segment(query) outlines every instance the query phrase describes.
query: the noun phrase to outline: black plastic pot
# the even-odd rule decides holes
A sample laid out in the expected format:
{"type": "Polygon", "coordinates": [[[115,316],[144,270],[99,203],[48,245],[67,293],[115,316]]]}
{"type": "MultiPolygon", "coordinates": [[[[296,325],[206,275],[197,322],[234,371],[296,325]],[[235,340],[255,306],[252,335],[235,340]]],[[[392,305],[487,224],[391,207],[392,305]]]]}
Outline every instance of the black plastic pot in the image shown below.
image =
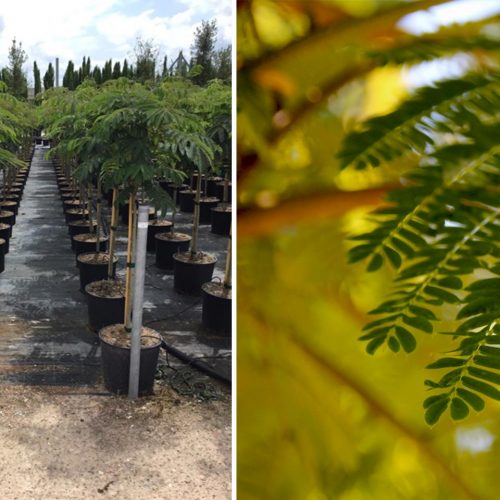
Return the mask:
{"type": "MultiPolygon", "coordinates": [[[[128,394],[130,362],[130,348],[111,345],[102,338],[100,330],[99,335],[101,346],[101,353],[104,383],[106,389],[115,394],[128,394]]],[[[157,345],[149,347],[141,347],[140,358],[139,383],[139,396],[152,395],[161,341],[160,339],[157,345]]]]}
{"type": "MultiPolygon", "coordinates": [[[[190,181],[191,189],[194,190],[196,189],[198,176],[200,174],[197,172],[193,172],[195,173],[192,173],[190,181]]],[[[205,174],[201,174],[202,175],[201,179],[203,184],[205,178],[205,174]]]]}
{"type": "Polygon", "coordinates": [[[152,252],[156,252],[156,244],[155,235],[161,233],[170,232],[172,224],[169,220],[153,220],[149,222],[148,226],[147,241],[147,251],[152,252]]]}
{"type": "MultiPolygon", "coordinates": [[[[72,221],[68,223],[68,230],[71,240],[71,247],[74,251],[74,243],[73,236],[76,236],[78,234],[86,234],[90,233],[89,221],[83,220],[78,220],[76,221],[72,221]]],[[[93,225],[94,230],[96,229],[97,225],[95,222],[93,225]]]]}
{"type": "Polygon", "coordinates": [[[224,288],[222,284],[211,282],[202,284],[202,294],[203,298],[202,309],[202,325],[209,330],[226,335],[231,335],[232,310],[231,305],[231,296],[224,292],[224,288]]]}
{"type": "MultiPolygon", "coordinates": [[[[76,200],[69,198],[71,199],[64,200],[63,203],[63,209],[65,213],[72,209],[80,209],[84,208],[84,204],[85,203],[80,200],[76,200]]],[[[85,208],[87,208],[86,205],[85,208]]]]}
{"type": "Polygon", "coordinates": [[[173,255],[179,252],[183,252],[188,250],[191,239],[191,236],[181,233],[175,233],[172,238],[168,237],[173,233],[159,233],[155,235],[156,245],[156,266],[162,269],[173,269],[173,255]],[[180,234],[184,236],[181,238],[175,236],[180,234]]]}
{"type": "Polygon", "coordinates": [[[180,211],[188,213],[193,213],[194,209],[194,198],[197,191],[188,189],[189,190],[183,190],[178,192],[178,195],[180,211]]]}
{"type": "Polygon", "coordinates": [[[11,226],[7,224],[0,223],[0,238],[4,240],[5,240],[4,253],[8,255],[9,249],[9,241],[12,234],[12,226],[11,226]]]}
{"type": "Polygon", "coordinates": [[[200,199],[200,211],[199,224],[211,224],[211,210],[217,206],[220,200],[214,197],[205,197],[200,199]]]}
{"type": "MultiPolygon", "coordinates": [[[[224,182],[220,182],[216,184],[216,192],[215,196],[223,200],[224,184],[224,182]]],[[[228,182],[228,198],[227,202],[231,202],[232,199],[231,182],[228,182]]]]}
{"type": "Polygon", "coordinates": [[[231,210],[226,210],[222,207],[211,208],[212,221],[211,232],[217,234],[227,236],[230,234],[231,222],[231,210]]]}
{"type": "Polygon", "coordinates": [[[172,200],[174,197],[174,193],[176,193],[176,204],[179,205],[179,197],[178,193],[181,191],[189,189],[189,186],[185,184],[179,185],[175,183],[171,183],[167,184],[167,193],[171,196],[172,200]]]}
{"type": "Polygon", "coordinates": [[[87,219],[88,221],[88,217],[89,213],[88,210],[74,209],[69,209],[69,210],[65,212],[65,218],[67,223],[74,221],[83,219],[87,219]]]}
{"type": "Polygon", "coordinates": [[[14,212],[6,210],[2,210],[1,212],[0,210],[0,223],[7,224],[13,226],[15,223],[16,218],[14,212]]]}
{"type": "Polygon", "coordinates": [[[5,201],[1,201],[0,204],[0,210],[4,210],[13,212],[16,215],[18,215],[19,202],[11,200],[7,200],[5,201]]]}
{"type": "MultiPolygon", "coordinates": [[[[78,255],[77,259],[80,277],[80,291],[84,292],[86,285],[92,282],[107,279],[108,266],[108,262],[101,263],[89,262],[83,261],[85,255],[95,255],[95,252],[89,252],[78,255]]],[[[115,277],[116,265],[118,259],[115,255],[113,265],[113,278],[115,277]]]]}
{"type": "Polygon", "coordinates": [[[216,184],[224,180],[220,177],[208,177],[205,182],[204,186],[206,186],[205,190],[208,197],[216,197],[217,190],[216,188],[216,184]]]}
{"type": "Polygon", "coordinates": [[[123,322],[125,306],[125,296],[111,298],[109,297],[103,297],[93,293],[91,289],[89,289],[92,283],[85,286],[85,292],[87,296],[89,326],[93,331],[97,332],[105,326],[123,322]]]}
{"type": "Polygon", "coordinates": [[[4,271],[5,267],[5,254],[6,240],[1,238],[0,239],[0,273],[2,273],[4,271]]]}
{"type": "MultiPolygon", "coordinates": [[[[190,259],[190,252],[178,253],[173,256],[174,268],[174,289],[179,292],[196,295],[200,295],[202,285],[207,282],[211,281],[215,265],[217,260],[215,256],[211,256],[211,262],[202,262],[190,259]]],[[[206,256],[209,254],[202,254],[206,256]]]]}
{"type": "MultiPolygon", "coordinates": [[[[96,241],[82,241],[79,237],[83,235],[77,235],[72,238],[74,242],[74,248],[76,256],[80,255],[82,253],[90,252],[95,251],[96,247],[96,241]]],[[[104,253],[107,249],[108,237],[101,236],[99,243],[99,251],[104,253]]]]}

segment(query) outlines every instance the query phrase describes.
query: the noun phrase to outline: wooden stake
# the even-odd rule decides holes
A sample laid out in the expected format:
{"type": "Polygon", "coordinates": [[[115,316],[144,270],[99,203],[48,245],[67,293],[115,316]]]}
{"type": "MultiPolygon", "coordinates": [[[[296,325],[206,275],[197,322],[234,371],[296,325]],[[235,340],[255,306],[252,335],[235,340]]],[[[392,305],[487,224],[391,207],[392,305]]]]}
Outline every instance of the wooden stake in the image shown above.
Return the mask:
{"type": "Polygon", "coordinates": [[[113,187],[112,204],[112,209],[110,229],[109,253],[108,272],[108,280],[114,279],[113,272],[113,265],[114,255],[116,236],[118,213],[118,189],[113,187]]]}
{"type": "Polygon", "coordinates": [[[131,323],[132,299],[133,269],[135,264],[134,260],[135,246],[135,231],[137,211],[135,206],[136,202],[136,193],[134,192],[129,195],[129,215],[128,220],[129,224],[128,231],[128,242],[126,275],[125,314],[124,321],[126,331],[131,331],[131,323]]]}

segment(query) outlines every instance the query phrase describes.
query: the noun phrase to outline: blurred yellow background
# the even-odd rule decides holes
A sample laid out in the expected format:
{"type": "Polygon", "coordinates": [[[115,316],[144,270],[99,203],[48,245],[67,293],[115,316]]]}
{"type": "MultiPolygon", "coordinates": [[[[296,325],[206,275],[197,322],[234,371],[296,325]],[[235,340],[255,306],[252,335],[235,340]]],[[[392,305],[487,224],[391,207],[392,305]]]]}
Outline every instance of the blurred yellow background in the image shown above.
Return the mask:
{"type": "MultiPolygon", "coordinates": [[[[346,252],[354,244],[346,239],[371,227],[365,216],[382,203],[384,193],[399,182],[401,174],[418,163],[414,154],[379,168],[341,170],[336,156],[343,138],[363,120],[392,111],[418,87],[419,72],[411,73],[411,64],[375,64],[371,52],[382,52],[415,40],[405,27],[412,23],[411,13],[445,3],[440,1],[344,0],[238,0],[238,100],[237,381],[237,498],[242,499],[360,500],[498,498],[500,407],[491,400],[484,411],[456,424],[447,415],[432,429],[424,423],[422,401],[429,395],[423,381],[428,375],[424,367],[450,348],[449,339],[438,335],[420,335],[416,352],[395,354],[385,348],[370,357],[358,339],[369,310],[377,306],[386,295],[395,272],[387,266],[375,273],[366,273],[366,263],[347,264],[346,252]]],[[[498,17],[487,11],[481,19],[440,27],[441,16],[433,15],[438,28],[428,36],[438,45],[453,33],[467,37],[499,26],[498,17]]],[[[438,328],[450,331],[455,313],[451,305],[438,328]]],[[[482,51],[476,50],[466,64],[481,64],[482,51]]]]}

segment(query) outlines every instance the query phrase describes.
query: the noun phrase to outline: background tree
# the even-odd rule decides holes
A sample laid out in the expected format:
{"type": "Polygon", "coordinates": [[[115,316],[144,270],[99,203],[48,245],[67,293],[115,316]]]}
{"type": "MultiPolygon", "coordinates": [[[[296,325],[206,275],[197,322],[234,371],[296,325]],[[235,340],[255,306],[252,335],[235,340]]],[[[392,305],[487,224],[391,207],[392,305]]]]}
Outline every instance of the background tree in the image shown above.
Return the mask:
{"type": "Polygon", "coordinates": [[[214,59],[215,76],[219,79],[230,85],[232,80],[232,49],[231,44],[225,48],[219,50],[215,52],[214,59]]]}
{"type": "Polygon", "coordinates": [[[33,65],[34,85],[34,89],[35,95],[36,95],[41,92],[41,78],[40,71],[37,65],[36,61],[35,60],[33,65]]]}
{"type": "Polygon", "coordinates": [[[122,76],[128,78],[129,76],[129,68],[127,59],[124,59],[123,65],[122,68],[122,76]]]}
{"type": "Polygon", "coordinates": [[[118,61],[114,64],[113,68],[112,77],[113,79],[117,79],[121,77],[121,66],[119,61],[118,61]]]}
{"type": "Polygon", "coordinates": [[[24,63],[28,60],[28,56],[22,47],[22,42],[17,43],[14,37],[11,47],[10,46],[8,57],[9,64],[7,70],[4,75],[4,80],[8,87],[10,93],[19,99],[24,99],[27,95],[27,79],[23,67],[24,63]]]}
{"type": "Polygon", "coordinates": [[[262,2],[238,2],[238,293],[241,300],[238,305],[238,498],[398,498],[496,498],[497,475],[488,465],[500,459],[497,443],[500,429],[498,339],[499,172],[500,160],[497,143],[499,98],[497,16],[486,12],[469,22],[447,24],[436,19],[452,18],[459,1],[425,12],[443,1],[389,2],[262,2]],[[419,36],[406,29],[414,11],[423,11],[413,18],[436,20],[419,36]]]}
{"type": "Polygon", "coordinates": [[[165,78],[165,77],[169,76],[168,67],[168,62],[167,57],[165,54],[163,61],[162,69],[161,78],[165,78]]]}
{"type": "Polygon", "coordinates": [[[92,77],[96,83],[98,85],[102,83],[102,75],[100,67],[96,66],[95,66],[92,73],[92,77]]]}
{"type": "Polygon", "coordinates": [[[139,82],[143,83],[148,80],[155,80],[155,73],[156,61],[158,57],[159,49],[154,44],[152,40],[144,40],[140,38],[137,38],[134,50],[136,58],[135,71],[135,77],[139,82]]]}
{"type": "Polygon", "coordinates": [[[106,61],[102,71],[102,81],[103,83],[107,81],[112,79],[113,75],[112,74],[112,61],[111,59],[107,61],[106,61]]]}
{"type": "Polygon", "coordinates": [[[74,90],[76,87],[77,82],[75,82],[75,74],[74,63],[70,60],[69,60],[64,74],[63,76],[62,85],[70,90],[74,90]]]}
{"type": "Polygon", "coordinates": [[[47,90],[54,87],[54,76],[55,78],[54,69],[51,62],[49,65],[43,79],[44,89],[47,90]]]}
{"type": "Polygon", "coordinates": [[[201,26],[197,27],[194,36],[195,40],[191,49],[192,58],[191,61],[193,65],[201,65],[202,71],[192,80],[197,84],[202,86],[215,77],[214,62],[215,46],[217,35],[217,25],[215,20],[210,21],[202,21],[201,26]]]}

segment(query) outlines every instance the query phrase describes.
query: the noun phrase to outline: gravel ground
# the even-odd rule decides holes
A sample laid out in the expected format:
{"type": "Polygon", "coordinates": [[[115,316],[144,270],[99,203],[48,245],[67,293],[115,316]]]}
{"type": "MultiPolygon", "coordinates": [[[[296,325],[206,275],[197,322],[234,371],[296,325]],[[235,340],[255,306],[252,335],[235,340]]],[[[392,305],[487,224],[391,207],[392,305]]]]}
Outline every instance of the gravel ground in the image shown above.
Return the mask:
{"type": "Polygon", "coordinates": [[[58,388],[36,388],[27,386],[1,385],[0,393],[0,498],[4,500],[67,500],[116,498],[140,500],[231,499],[231,405],[228,390],[222,400],[205,402],[179,395],[163,384],[156,388],[156,396],[132,401],[124,397],[90,394],[78,389],[58,388]]]}

